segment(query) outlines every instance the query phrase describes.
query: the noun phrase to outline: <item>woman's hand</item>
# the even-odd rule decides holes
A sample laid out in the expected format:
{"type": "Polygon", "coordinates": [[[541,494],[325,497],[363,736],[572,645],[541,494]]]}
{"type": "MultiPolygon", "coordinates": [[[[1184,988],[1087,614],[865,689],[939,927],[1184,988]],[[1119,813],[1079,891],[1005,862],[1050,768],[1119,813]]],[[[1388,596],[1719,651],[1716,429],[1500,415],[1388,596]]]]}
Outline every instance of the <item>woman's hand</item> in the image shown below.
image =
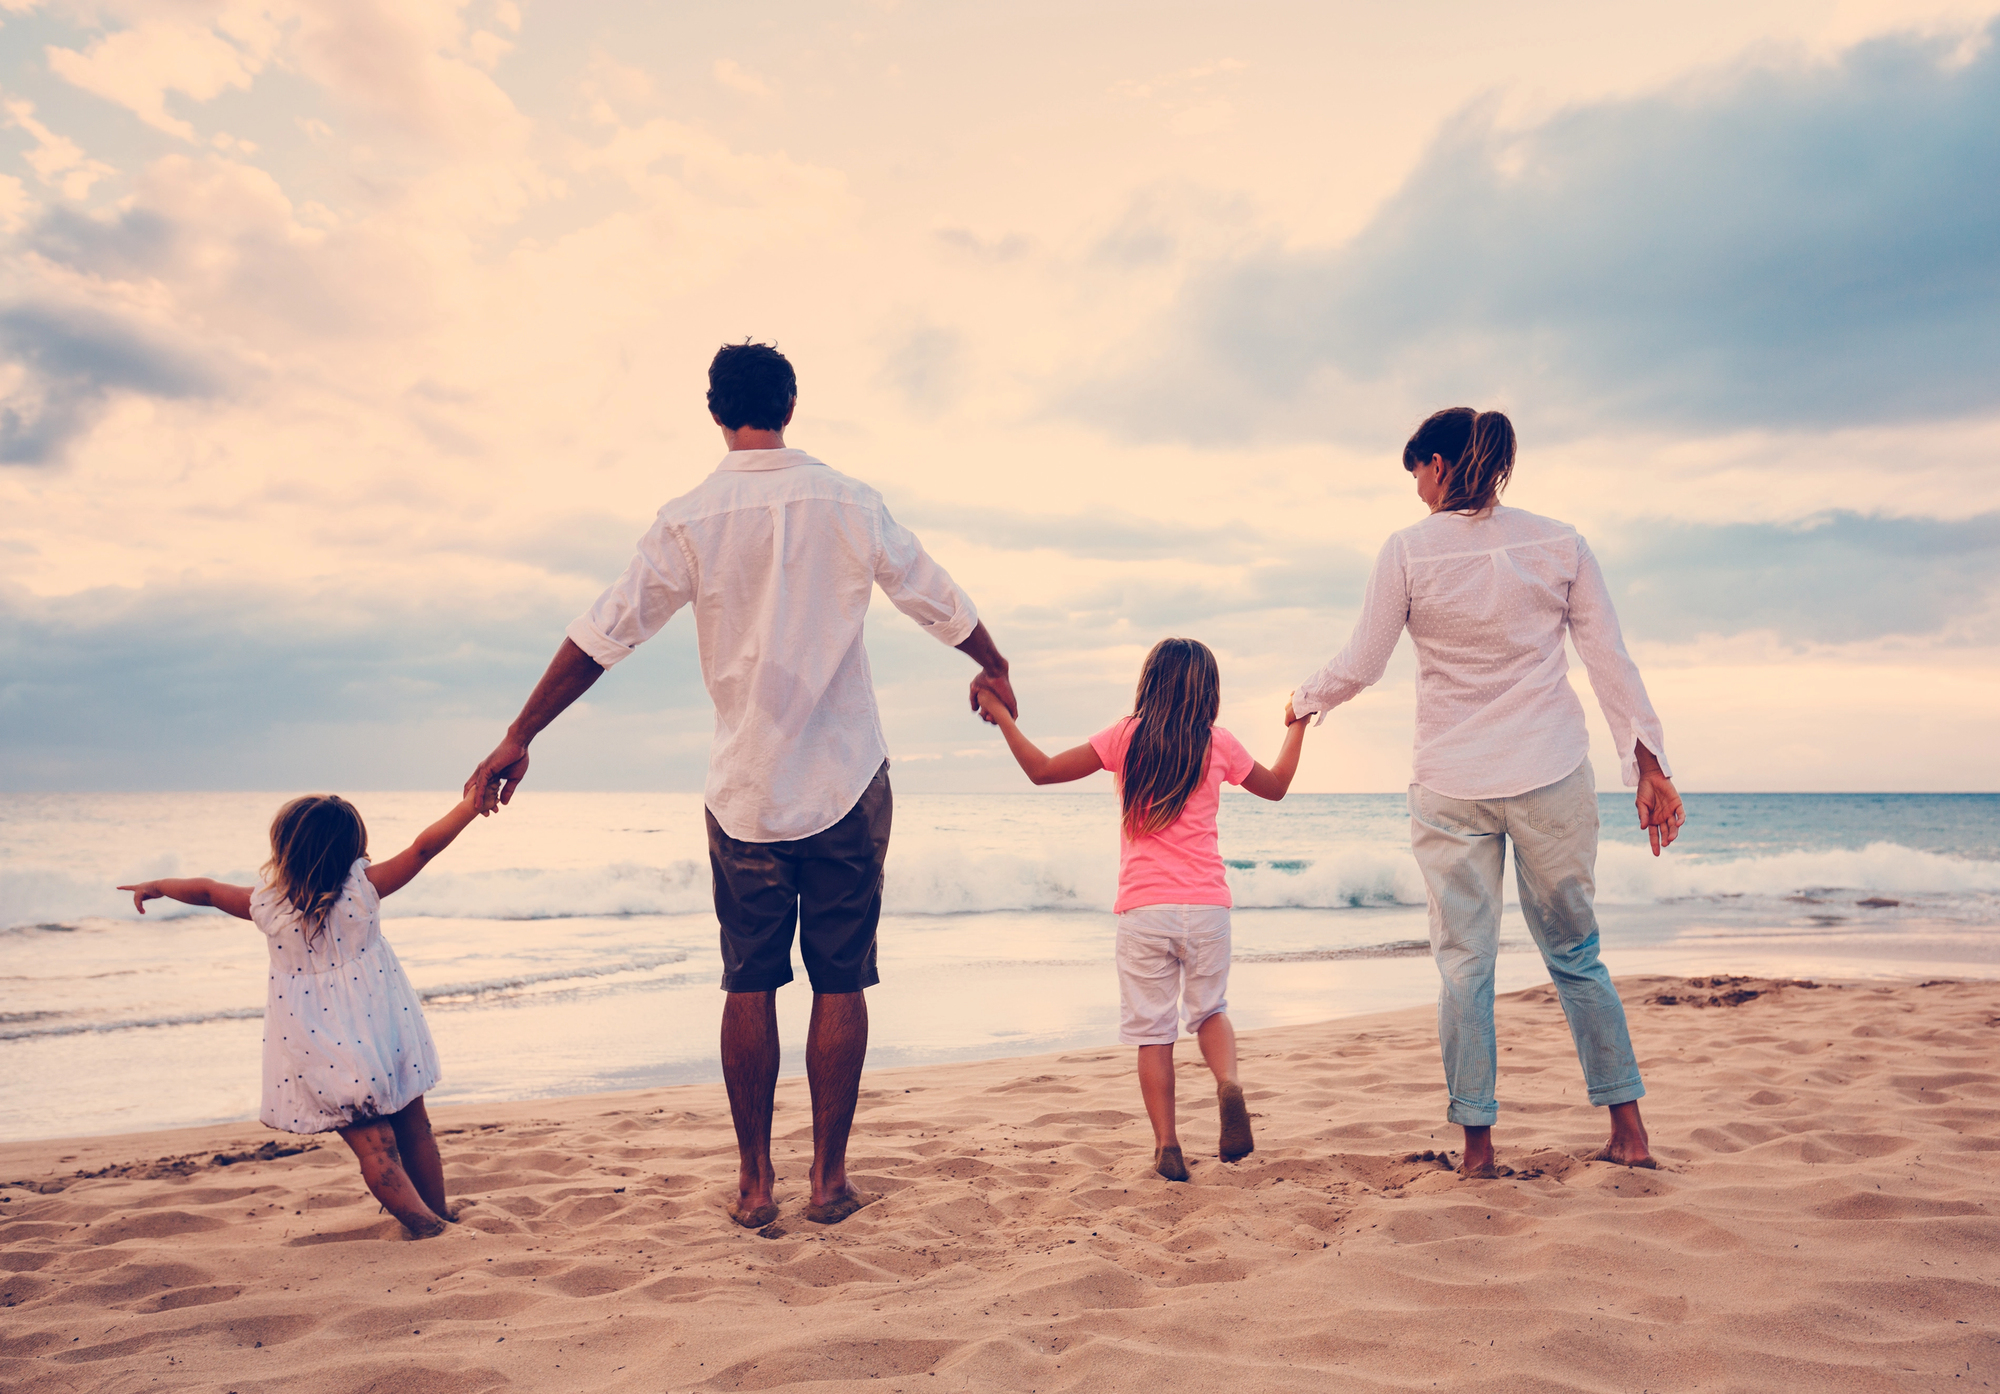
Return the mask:
{"type": "Polygon", "coordinates": [[[1661,769],[1657,757],[1642,744],[1637,744],[1635,754],[1640,772],[1635,804],[1641,828],[1647,832],[1653,855],[1657,856],[1676,839],[1685,821],[1685,811],[1682,801],[1669,776],[1661,769]]]}
{"type": "Polygon", "coordinates": [[[163,898],[165,893],[160,887],[160,881],[147,881],[131,885],[118,886],[119,890],[133,892],[135,907],[141,915],[145,914],[145,902],[152,899],[163,898]]]}

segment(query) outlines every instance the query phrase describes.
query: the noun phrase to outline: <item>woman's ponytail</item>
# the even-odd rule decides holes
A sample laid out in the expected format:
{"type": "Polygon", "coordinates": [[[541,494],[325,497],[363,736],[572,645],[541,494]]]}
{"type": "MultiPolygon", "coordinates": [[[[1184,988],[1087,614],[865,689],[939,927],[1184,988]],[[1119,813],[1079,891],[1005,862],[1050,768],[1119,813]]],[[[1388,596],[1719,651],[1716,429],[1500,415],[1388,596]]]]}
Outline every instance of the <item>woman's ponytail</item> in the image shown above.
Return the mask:
{"type": "Polygon", "coordinates": [[[1440,480],[1442,495],[1435,511],[1475,513],[1495,506],[1511,477],[1516,455],[1516,437],[1510,419],[1502,412],[1477,412],[1464,406],[1441,410],[1425,420],[1406,445],[1404,455],[1405,469],[1414,470],[1435,455],[1446,461],[1440,480]]]}

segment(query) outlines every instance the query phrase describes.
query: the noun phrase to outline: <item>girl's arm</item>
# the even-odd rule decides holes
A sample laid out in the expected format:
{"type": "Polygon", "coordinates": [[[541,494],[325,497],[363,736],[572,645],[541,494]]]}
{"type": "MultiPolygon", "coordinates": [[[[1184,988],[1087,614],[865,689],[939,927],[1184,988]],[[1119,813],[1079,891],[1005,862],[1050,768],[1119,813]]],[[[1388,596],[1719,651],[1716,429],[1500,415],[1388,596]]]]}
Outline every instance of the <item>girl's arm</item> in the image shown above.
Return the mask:
{"type": "Polygon", "coordinates": [[[433,858],[444,850],[469,824],[478,813],[480,790],[468,794],[446,815],[419,834],[409,847],[382,863],[370,866],[367,875],[378,896],[387,896],[407,885],[433,858]]]}
{"type": "Polygon", "coordinates": [[[1273,767],[1269,769],[1254,762],[1252,771],[1245,777],[1242,787],[1253,794],[1271,801],[1283,800],[1295,775],[1309,718],[1295,717],[1289,702],[1286,709],[1287,728],[1283,745],[1273,767]]]}
{"type": "Polygon", "coordinates": [[[999,727],[1013,755],[1033,784],[1039,785],[1076,781],[1102,769],[1103,765],[1094,747],[1087,743],[1050,757],[1043,752],[1023,735],[1006,707],[990,689],[981,689],[979,695],[981,710],[988,720],[999,727]]]}
{"type": "Polygon", "coordinates": [[[121,886],[116,889],[133,892],[135,906],[142,915],[146,913],[145,901],[158,898],[167,898],[191,905],[213,907],[238,918],[251,919],[249,904],[253,888],[222,883],[208,878],[168,878],[121,886]]]}

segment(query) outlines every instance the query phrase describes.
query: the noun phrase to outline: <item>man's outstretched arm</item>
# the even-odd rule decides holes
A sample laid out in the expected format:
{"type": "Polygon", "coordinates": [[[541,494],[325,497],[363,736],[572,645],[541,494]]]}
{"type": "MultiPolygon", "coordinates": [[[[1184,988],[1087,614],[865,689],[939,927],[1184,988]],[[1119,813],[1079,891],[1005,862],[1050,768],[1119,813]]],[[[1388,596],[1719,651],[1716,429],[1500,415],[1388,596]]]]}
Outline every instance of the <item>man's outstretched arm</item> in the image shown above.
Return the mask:
{"type": "Polygon", "coordinates": [[[567,636],[500,744],[482,761],[465,784],[464,793],[478,796],[480,814],[489,814],[511,800],[511,795],[524,777],[529,764],[528,748],[531,740],[594,684],[605,668],[567,636]]]}
{"type": "Polygon", "coordinates": [[[1009,664],[997,649],[981,620],[966,639],[954,646],[980,664],[981,672],[972,681],[970,687],[970,707],[992,725],[992,718],[981,711],[979,694],[983,691],[991,691],[1011,716],[1018,717],[1018,706],[1009,678],[1009,664]]]}

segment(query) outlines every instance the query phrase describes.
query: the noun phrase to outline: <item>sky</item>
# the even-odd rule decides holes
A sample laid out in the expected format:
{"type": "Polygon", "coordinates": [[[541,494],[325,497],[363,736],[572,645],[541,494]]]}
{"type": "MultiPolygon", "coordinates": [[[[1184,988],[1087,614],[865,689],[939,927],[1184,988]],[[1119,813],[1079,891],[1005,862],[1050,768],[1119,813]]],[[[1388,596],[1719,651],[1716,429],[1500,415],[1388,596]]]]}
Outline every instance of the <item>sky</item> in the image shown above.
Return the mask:
{"type": "MultiPolygon", "coordinates": [[[[776,341],[802,380],[791,443],[872,484],[970,593],[1013,667],[1027,732],[1051,747],[1077,742],[1125,712],[1144,651],[1169,633],[1203,639],[1222,661],[1225,723],[1264,759],[1278,748],[1284,694],[1343,645],[1382,540],[1422,516],[1399,450],[1427,412],[1457,403],[1509,411],[1522,444],[1509,502],[1578,526],[1601,559],[1684,790],[2000,789],[2000,4],[1675,0],[1675,4],[1273,3],[509,3],[505,0],[0,0],[0,790],[453,788],[499,736],[575,615],[618,573],[657,508],[711,471],[724,449],[702,403],[707,360],[722,342],[776,341]]],[[[682,616],[538,740],[531,788],[699,789],[712,717],[682,616]]],[[[970,664],[878,602],[868,641],[901,790],[1024,788],[995,733],[964,710],[970,664]]],[[[1298,789],[1388,792],[1408,784],[1415,666],[1406,640],[1384,681],[1309,734],[1298,789]]],[[[1601,785],[1619,768],[1579,666],[1601,785]]]]}

